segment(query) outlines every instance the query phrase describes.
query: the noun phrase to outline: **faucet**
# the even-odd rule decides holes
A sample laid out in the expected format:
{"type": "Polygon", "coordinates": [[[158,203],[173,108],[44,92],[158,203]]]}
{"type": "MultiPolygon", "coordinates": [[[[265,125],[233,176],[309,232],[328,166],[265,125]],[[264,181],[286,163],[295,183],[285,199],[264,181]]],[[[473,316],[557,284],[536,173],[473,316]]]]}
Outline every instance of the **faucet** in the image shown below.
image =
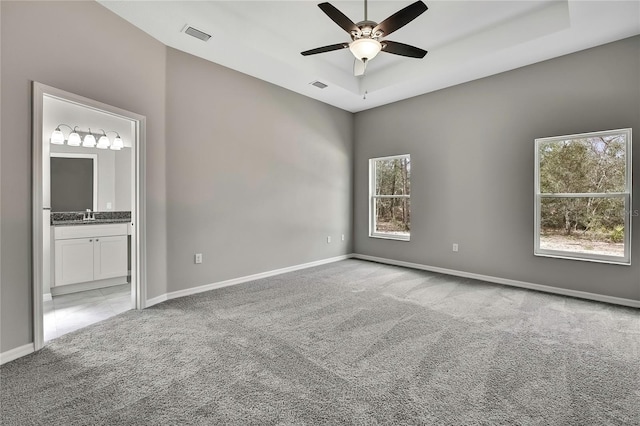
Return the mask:
{"type": "Polygon", "coordinates": [[[83,220],[85,221],[90,220],[95,220],[95,214],[92,214],[92,213],[91,209],[86,209],[86,211],[83,216],[83,220]]]}

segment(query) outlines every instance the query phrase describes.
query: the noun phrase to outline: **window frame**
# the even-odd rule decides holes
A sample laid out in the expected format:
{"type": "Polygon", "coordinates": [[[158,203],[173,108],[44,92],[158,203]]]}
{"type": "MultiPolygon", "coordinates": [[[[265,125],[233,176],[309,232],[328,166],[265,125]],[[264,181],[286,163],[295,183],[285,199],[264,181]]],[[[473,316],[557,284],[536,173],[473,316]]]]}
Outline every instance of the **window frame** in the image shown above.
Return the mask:
{"type": "Polygon", "coordinates": [[[534,173],[534,255],[544,257],[623,265],[631,265],[632,203],[632,128],[627,128],[613,130],[601,131],[535,139],[534,150],[535,162],[534,173]],[[562,141],[615,135],[624,134],[626,147],[625,156],[625,192],[585,193],[540,193],[540,146],[544,144],[562,141]],[[546,249],[540,248],[541,212],[542,199],[575,198],[583,197],[596,198],[624,198],[624,256],[615,256],[546,249]]]}
{"type": "MultiPolygon", "coordinates": [[[[407,158],[410,163],[411,159],[410,154],[402,154],[400,155],[396,155],[372,158],[369,159],[369,237],[374,238],[402,241],[410,241],[411,235],[411,231],[409,231],[408,235],[394,234],[381,232],[376,232],[376,200],[378,199],[393,198],[411,200],[411,195],[377,195],[376,192],[377,179],[376,172],[377,168],[376,163],[380,161],[388,161],[407,158]]],[[[412,180],[409,176],[409,182],[412,180]]],[[[411,211],[411,207],[409,207],[409,212],[411,211]]]]}

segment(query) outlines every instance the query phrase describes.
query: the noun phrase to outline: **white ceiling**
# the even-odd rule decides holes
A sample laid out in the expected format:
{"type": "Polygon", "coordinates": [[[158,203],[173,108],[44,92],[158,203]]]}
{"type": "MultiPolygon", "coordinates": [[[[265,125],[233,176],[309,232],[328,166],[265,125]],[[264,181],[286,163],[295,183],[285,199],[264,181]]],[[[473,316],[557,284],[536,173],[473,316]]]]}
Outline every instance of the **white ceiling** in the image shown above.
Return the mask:
{"type": "MultiPolygon", "coordinates": [[[[561,0],[484,1],[424,0],[429,10],[387,38],[430,51],[423,60],[382,53],[371,61],[364,77],[353,77],[353,57],[348,49],[304,57],[299,52],[321,46],[350,41],[350,37],[317,7],[318,1],[125,1],[97,0],[103,5],[168,46],[178,49],[351,112],[364,110],[599,45],[640,34],[640,0],[615,1],[561,0]],[[212,38],[205,43],[182,32],[187,24],[210,34],[212,38]],[[317,79],[329,86],[320,90],[309,84],[317,79]]],[[[369,0],[368,19],[379,22],[413,2],[404,0],[384,1],[369,0]]],[[[329,1],[355,23],[364,19],[364,1],[329,1]]]]}

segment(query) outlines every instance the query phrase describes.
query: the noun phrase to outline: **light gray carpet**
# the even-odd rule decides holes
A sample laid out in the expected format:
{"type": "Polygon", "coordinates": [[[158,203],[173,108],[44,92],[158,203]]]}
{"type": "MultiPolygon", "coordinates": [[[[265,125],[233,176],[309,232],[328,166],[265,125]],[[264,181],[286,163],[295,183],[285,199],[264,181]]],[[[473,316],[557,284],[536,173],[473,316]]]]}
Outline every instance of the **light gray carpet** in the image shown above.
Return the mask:
{"type": "Polygon", "coordinates": [[[38,352],[0,367],[2,425],[22,425],[309,424],[431,424],[436,425],[473,424],[574,425],[640,424],[640,316],[637,310],[355,260],[349,260],[165,302],[141,312],[131,311],[57,339],[38,352]]]}

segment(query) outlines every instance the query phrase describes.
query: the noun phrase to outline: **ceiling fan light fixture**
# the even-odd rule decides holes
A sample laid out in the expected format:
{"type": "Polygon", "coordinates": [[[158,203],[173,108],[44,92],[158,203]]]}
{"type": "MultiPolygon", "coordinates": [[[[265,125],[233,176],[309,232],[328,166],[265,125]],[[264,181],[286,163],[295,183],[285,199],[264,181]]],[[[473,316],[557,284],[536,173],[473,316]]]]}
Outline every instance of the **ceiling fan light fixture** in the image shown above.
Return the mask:
{"type": "Polygon", "coordinates": [[[370,38],[361,38],[355,40],[349,45],[349,49],[356,58],[361,61],[366,60],[368,61],[372,59],[381,51],[382,47],[381,43],[374,39],[370,38]]]}

